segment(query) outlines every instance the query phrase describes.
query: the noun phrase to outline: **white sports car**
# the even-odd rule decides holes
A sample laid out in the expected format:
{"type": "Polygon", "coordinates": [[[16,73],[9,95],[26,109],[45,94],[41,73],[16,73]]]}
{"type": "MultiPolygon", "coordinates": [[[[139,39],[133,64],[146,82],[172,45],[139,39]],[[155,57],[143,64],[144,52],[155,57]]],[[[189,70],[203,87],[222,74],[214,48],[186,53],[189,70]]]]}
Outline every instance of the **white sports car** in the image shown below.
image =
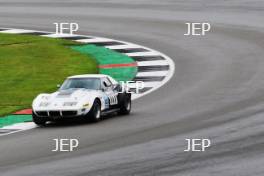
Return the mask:
{"type": "Polygon", "coordinates": [[[32,112],[33,121],[38,125],[45,125],[47,121],[53,121],[62,120],[68,118],[72,118],[83,117],[92,120],[93,122],[97,122],[101,119],[101,115],[114,112],[118,112],[120,114],[129,114],[131,110],[131,93],[127,92],[121,92],[122,88],[120,84],[111,77],[107,75],[97,74],[90,74],[88,75],[80,75],[68,77],[60,87],[58,91],[50,94],[41,94],[37,96],[34,100],[32,105],[33,113],[32,112]]]}

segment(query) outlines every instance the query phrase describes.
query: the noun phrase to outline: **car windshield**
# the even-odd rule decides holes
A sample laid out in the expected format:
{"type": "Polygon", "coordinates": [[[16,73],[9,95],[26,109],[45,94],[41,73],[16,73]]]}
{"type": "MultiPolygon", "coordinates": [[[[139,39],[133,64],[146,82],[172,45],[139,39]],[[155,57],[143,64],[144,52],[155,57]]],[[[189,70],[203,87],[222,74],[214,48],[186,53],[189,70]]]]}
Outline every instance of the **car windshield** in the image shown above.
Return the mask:
{"type": "Polygon", "coordinates": [[[67,79],[63,84],[60,89],[61,90],[74,89],[83,88],[88,89],[99,90],[100,88],[100,79],[98,78],[69,78],[71,79],[67,79]]]}

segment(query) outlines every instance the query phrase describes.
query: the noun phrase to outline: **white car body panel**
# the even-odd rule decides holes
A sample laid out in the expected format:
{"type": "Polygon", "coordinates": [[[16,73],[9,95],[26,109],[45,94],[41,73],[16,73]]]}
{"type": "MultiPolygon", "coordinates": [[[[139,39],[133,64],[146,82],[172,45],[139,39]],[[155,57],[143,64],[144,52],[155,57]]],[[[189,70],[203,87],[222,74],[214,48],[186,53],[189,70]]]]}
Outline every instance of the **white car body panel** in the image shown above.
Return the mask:
{"type": "MultiPolygon", "coordinates": [[[[100,99],[101,103],[101,109],[102,111],[109,108],[109,105],[113,105],[118,104],[117,97],[118,93],[111,90],[107,91],[97,90],[92,90],[83,88],[74,89],[60,90],[50,94],[41,94],[36,97],[33,102],[32,107],[34,113],[39,116],[38,112],[45,112],[49,113],[51,111],[60,111],[60,115],[63,116],[62,112],[69,111],[77,111],[77,114],[73,116],[81,116],[87,114],[91,109],[96,98],[100,99]]],[[[94,75],[80,75],[69,77],[67,79],[82,78],[103,78],[108,77],[113,84],[117,84],[117,81],[110,77],[110,76],[98,74],[94,75]]]]}

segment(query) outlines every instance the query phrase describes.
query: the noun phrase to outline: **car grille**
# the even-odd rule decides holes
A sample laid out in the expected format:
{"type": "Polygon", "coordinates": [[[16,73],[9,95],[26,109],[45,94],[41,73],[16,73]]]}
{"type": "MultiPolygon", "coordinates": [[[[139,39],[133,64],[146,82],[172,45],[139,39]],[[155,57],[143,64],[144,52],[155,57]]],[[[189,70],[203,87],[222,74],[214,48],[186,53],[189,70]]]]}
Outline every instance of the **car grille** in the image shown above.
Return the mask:
{"type": "Polygon", "coordinates": [[[60,111],[49,111],[49,115],[52,116],[56,117],[61,116],[60,113],[60,111]]]}
{"type": "Polygon", "coordinates": [[[77,111],[62,111],[62,115],[65,116],[73,116],[77,115],[77,111]]]}
{"type": "Polygon", "coordinates": [[[78,114],[77,111],[61,111],[61,114],[60,111],[36,111],[36,115],[43,117],[67,117],[76,116],[78,114]]]}
{"type": "Polygon", "coordinates": [[[48,112],[46,111],[36,111],[36,114],[39,116],[47,117],[48,116],[48,112]]]}

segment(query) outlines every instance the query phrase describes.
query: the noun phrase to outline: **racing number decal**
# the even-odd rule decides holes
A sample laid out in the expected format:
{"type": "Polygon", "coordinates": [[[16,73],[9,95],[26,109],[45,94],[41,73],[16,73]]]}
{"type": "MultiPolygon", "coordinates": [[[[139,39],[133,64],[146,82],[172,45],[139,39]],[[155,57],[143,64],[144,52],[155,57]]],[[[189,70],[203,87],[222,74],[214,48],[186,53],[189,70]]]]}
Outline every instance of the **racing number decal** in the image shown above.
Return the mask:
{"type": "Polygon", "coordinates": [[[108,97],[110,102],[110,105],[114,105],[118,104],[118,99],[117,97],[118,93],[114,92],[112,89],[112,85],[111,81],[107,78],[104,78],[102,82],[102,86],[106,89],[105,93],[108,97]]]}
{"type": "Polygon", "coordinates": [[[119,103],[118,102],[117,95],[109,95],[110,105],[114,105],[119,103]]]}

